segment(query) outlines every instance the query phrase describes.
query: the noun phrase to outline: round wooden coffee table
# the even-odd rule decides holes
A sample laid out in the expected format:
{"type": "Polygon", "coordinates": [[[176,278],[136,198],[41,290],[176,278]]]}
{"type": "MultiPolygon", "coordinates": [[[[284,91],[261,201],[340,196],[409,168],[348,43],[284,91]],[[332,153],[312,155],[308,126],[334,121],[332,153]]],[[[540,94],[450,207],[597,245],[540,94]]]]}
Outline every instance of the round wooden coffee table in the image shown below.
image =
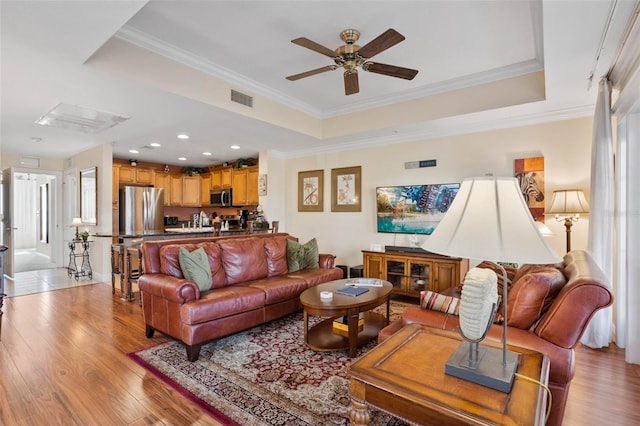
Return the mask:
{"type": "Polygon", "coordinates": [[[376,338],[380,330],[388,324],[389,314],[389,298],[393,285],[387,281],[382,281],[382,287],[365,286],[370,291],[357,296],[348,296],[335,293],[336,290],[349,285],[356,280],[342,279],[321,284],[305,290],[299,297],[304,310],[304,326],[305,342],[311,349],[319,351],[330,351],[349,350],[349,357],[355,357],[357,348],[376,338]],[[345,316],[348,318],[348,337],[333,332],[333,325],[334,319],[345,316]],[[309,328],[309,315],[319,316],[328,318],[309,328]],[[368,311],[386,302],[386,316],[368,311]],[[333,299],[328,301],[321,300],[320,293],[327,290],[333,293],[333,299]],[[364,313],[364,328],[358,333],[358,321],[360,313],[364,313]]]}

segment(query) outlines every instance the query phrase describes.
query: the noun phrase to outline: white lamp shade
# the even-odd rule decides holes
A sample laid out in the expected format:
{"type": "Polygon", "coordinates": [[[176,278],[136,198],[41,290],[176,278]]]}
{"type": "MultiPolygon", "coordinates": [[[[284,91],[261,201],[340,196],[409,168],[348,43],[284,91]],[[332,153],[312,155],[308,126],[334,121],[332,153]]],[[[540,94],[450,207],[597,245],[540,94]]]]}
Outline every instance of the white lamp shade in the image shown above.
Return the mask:
{"type": "Polygon", "coordinates": [[[554,236],[555,235],[548,226],[544,223],[537,221],[535,221],[535,225],[537,226],[538,230],[541,234],[543,237],[547,237],[554,236]]]}
{"type": "Polygon", "coordinates": [[[523,197],[517,179],[510,177],[497,177],[489,176],[465,179],[445,216],[423,245],[425,250],[450,256],[504,262],[543,264],[557,263],[562,260],[547,244],[538,230],[523,197]]]}
{"type": "Polygon", "coordinates": [[[68,226],[74,227],[78,227],[83,225],[82,221],[80,217],[75,217],[74,219],[73,217],[72,223],[68,226]]]}
{"type": "Polygon", "coordinates": [[[549,214],[569,215],[580,214],[584,214],[589,212],[589,206],[587,202],[583,191],[581,190],[571,189],[573,190],[558,190],[553,192],[553,196],[550,208],[547,212],[549,214]]]}

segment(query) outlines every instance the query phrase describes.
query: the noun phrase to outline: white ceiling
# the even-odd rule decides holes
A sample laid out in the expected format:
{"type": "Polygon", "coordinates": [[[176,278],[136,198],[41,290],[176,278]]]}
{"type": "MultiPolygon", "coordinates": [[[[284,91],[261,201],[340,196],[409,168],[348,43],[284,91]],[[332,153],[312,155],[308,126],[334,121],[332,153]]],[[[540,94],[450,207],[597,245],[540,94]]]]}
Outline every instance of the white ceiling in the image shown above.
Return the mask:
{"type": "Polygon", "coordinates": [[[178,156],[188,157],[185,164],[202,166],[268,151],[286,158],[312,153],[480,130],[592,114],[596,93],[586,80],[593,70],[596,79],[606,72],[636,0],[544,1],[209,1],[1,1],[0,6],[1,22],[1,151],[31,157],[65,158],[100,144],[113,143],[114,156],[179,165],[178,156]],[[322,123],[342,115],[428,97],[539,71],[544,70],[545,100],[461,114],[451,111],[441,118],[392,119],[382,128],[361,128],[333,137],[316,137],[278,119],[252,117],[207,95],[209,78],[254,97],[256,105],[272,102],[300,112],[312,122],[322,123]],[[340,69],[292,82],[284,77],[331,64],[332,59],[289,42],[303,36],[334,50],[342,44],[338,34],[349,27],[361,31],[360,46],[392,27],[407,39],[375,57],[375,61],[420,70],[415,79],[410,81],[359,71],[360,93],[345,97],[340,69]],[[33,122],[61,102],[129,116],[128,121],[95,135],[37,125],[33,122]],[[178,88],[186,83],[165,58],[174,60],[173,66],[207,73],[200,94],[190,95],[178,88]],[[137,78],[122,71],[132,67],[130,49],[146,48],[150,56],[137,78]],[[596,57],[612,8],[616,5],[599,62],[596,57]],[[191,135],[186,143],[175,139],[180,131],[191,135]],[[149,149],[150,142],[161,143],[161,148],[149,149]],[[241,145],[240,151],[230,150],[231,143],[241,145]],[[213,154],[210,158],[202,155],[203,150],[213,154]],[[140,154],[128,153],[134,147],[140,154]]]}

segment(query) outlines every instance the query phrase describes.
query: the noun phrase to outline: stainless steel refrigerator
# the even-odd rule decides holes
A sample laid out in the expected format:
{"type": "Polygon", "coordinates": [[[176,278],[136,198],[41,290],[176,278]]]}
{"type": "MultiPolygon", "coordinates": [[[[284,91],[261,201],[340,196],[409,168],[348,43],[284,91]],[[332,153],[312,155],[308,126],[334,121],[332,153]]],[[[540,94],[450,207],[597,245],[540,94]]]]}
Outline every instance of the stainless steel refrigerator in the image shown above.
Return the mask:
{"type": "Polygon", "coordinates": [[[140,235],[164,232],[164,189],[160,188],[126,186],[120,189],[120,200],[119,223],[121,235],[140,235]]]}

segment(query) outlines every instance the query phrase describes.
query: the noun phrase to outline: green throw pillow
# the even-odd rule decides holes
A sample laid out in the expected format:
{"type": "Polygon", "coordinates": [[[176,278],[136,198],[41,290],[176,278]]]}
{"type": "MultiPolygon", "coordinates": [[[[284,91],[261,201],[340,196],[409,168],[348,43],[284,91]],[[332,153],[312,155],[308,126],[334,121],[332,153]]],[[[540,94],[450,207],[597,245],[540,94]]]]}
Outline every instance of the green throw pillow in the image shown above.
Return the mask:
{"type": "Polygon", "coordinates": [[[287,263],[289,272],[294,272],[305,269],[319,269],[319,253],[316,239],[314,238],[303,245],[295,241],[287,240],[287,263]]]}
{"type": "Polygon", "coordinates": [[[194,281],[202,292],[208,290],[212,287],[212,276],[210,266],[207,257],[207,255],[202,247],[190,252],[185,247],[180,247],[179,252],[179,261],[182,272],[185,278],[194,281]]]}

